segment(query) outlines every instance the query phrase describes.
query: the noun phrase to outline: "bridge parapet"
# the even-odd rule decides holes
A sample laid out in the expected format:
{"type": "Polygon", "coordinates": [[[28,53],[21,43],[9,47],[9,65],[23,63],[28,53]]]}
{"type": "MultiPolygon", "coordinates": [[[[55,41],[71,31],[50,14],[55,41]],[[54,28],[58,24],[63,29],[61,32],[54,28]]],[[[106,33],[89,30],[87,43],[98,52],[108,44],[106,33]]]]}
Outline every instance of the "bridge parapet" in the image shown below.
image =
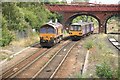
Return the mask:
{"type": "Polygon", "coordinates": [[[58,12],[62,11],[67,12],[67,11],[71,12],[80,11],[88,11],[86,12],[90,11],[88,12],[95,11],[110,11],[108,12],[114,11],[119,12],[120,11],[119,8],[120,10],[120,5],[104,5],[106,4],[102,5],[61,5],[56,4],[52,5],[46,5],[47,8],[51,11],[58,11],[58,12]]]}

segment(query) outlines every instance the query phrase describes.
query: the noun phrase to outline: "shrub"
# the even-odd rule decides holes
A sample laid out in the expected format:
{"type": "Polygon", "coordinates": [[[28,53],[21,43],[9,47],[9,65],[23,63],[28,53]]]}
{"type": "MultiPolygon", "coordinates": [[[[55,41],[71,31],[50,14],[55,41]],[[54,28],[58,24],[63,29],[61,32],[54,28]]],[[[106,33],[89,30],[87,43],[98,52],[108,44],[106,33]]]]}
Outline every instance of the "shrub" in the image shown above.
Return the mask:
{"type": "Polygon", "coordinates": [[[103,44],[105,43],[100,43],[102,42],[98,43],[98,47],[101,51],[103,49],[105,45],[103,44]]]}
{"type": "MultiPolygon", "coordinates": [[[[3,47],[10,44],[10,43],[13,39],[13,35],[12,34],[8,29],[8,24],[7,26],[8,23],[6,19],[4,18],[6,17],[2,17],[2,28],[0,28],[1,35],[0,36],[0,46],[3,47]]],[[[10,26],[9,25],[9,27],[10,27],[10,26]]]]}
{"type": "Polygon", "coordinates": [[[102,64],[96,66],[96,73],[98,77],[105,78],[112,78],[113,76],[112,72],[113,74],[113,72],[110,68],[106,63],[102,63],[102,64]]]}
{"type": "Polygon", "coordinates": [[[93,43],[90,39],[90,41],[86,42],[84,47],[89,50],[90,49],[93,47],[93,43]]]}
{"type": "Polygon", "coordinates": [[[13,35],[11,34],[9,30],[6,29],[8,28],[4,28],[3,30],[2,28],[2,38],[0,38],[0,46],[3,47],[10,44],[10,43],[13,39],[13,35]]]}

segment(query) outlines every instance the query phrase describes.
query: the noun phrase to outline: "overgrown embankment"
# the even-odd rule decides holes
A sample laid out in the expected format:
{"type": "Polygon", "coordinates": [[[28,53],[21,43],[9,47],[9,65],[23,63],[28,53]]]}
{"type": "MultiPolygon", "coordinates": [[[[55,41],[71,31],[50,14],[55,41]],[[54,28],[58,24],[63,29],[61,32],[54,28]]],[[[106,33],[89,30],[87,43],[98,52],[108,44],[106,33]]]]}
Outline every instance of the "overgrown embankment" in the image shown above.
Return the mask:
{"type": "Polygon", "coordinates": [[[1,43],[0,46],[4,46],[9,45],[11,41],[22,38],[30,37],[32,35],[33,31],[38,31],[40,26],[47,22],[51,19],[55,19],[55,18],[60,16],[56,15],[58,14],[52,13],[48,10],[46,9],[44,4],[43,3],[27,2],[28,3],[22,2],[4,2],[6,3],[2,3],[2,38],[0,39],[1,43]]]}
{"type": "MultiPolygon", "coordinates": [[[[0,29],[1,31],[2,37],[0,39],[0,46],[1,46],[3,50],[9,50],[4,52],[4,51],[0,54],[1,56],[3,52],[4,54],[5,55],[7,54],[8,57],[9,53],[8,55],[9,52],[10,54],[18,51],[38,41],[39,41],[39,30],[40,26],[49,21],[50,19],[55,20],[56,17],[58,20],[58,22],[61,18],[61,16],[55,13],[51,13],[50,11],[46,9],[44,4],[43,3],[31,2],[3,2],[2,5],[2,28],[0,29]]],[[[4,56],[1,57],[3,58],[0,58],[1,59],[3,59],[6,57],[4,56]]]]}

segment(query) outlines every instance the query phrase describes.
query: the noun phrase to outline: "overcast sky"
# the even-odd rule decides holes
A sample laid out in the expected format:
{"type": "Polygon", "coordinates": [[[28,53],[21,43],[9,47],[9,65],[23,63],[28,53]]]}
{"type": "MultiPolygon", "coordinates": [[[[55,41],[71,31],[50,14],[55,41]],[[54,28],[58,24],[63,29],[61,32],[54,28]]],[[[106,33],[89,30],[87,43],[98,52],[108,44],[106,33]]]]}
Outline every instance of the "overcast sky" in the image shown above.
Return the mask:
{"type": "MultiPolygon", "coordinates": [[[[97,3],[101,2],[103,4],[118,4],[118,3],[120,0],[91,0],[88,2],[92,3],[96,2],[97,3]]],[[[66,0],[70,2],[71,1],[73,0],[66,0]]]]}
{"type": "Polygon", "coordinates": [[[100,2],[104,4],[118,4],[118,3],[120,0],[94,0],[90,0],[90,2],[95,2],[96,1],[98,4],[100,2]]]}

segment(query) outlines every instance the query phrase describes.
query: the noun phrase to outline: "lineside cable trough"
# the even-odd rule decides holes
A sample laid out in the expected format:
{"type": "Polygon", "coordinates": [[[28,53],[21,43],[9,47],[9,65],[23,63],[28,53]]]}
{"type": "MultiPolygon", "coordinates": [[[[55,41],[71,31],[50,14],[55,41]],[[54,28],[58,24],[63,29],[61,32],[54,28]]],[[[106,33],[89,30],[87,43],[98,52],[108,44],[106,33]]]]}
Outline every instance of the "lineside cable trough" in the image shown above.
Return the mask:
{"type": "Polygon", "coordinates": [[[114,38],[108,38],[108,39],[120,52],[120,43],[114,38]]]}

